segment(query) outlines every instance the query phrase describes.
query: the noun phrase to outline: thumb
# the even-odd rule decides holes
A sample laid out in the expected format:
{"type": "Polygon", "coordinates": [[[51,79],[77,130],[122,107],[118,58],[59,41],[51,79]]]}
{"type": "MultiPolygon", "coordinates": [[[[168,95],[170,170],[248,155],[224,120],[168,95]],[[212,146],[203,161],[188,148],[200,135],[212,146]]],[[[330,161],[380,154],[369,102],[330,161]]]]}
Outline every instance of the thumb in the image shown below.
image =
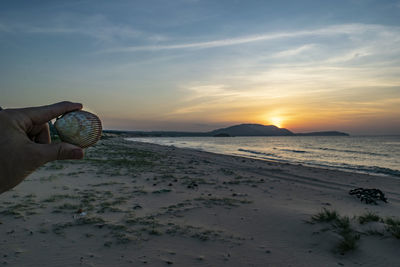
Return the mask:
{"type": "Polygon", "coordinates": [[[38,144],[38,146],[40,146],[42,156],[44,161],[47,162],[56,160],[77,159],[82,159],[84,155],[83,149],[77,146],[68,143],[62,142],[61,143],[51,144],[38,144]]]}

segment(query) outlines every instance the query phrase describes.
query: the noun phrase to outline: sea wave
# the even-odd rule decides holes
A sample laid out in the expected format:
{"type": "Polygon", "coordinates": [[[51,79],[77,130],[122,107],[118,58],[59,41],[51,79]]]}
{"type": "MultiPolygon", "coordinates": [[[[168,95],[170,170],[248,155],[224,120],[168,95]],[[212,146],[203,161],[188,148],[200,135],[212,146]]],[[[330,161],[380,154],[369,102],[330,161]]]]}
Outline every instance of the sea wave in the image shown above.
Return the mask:
{"type": "Polygon", "coordinates": [[[400,177],[400,170],[394,170],[389,168],[385,168],[376,166],[370,166],[372,167],[366,166],[362,166],[360,170],[368,173],[381,174],[392,176],[400,177]]]}
{"type": "Polygon", "coordinates": [[[301,150],[287,149],[280,149],[278,150],[287,152],[300,153],[309,153],[307,151],[301,150]]]}
{"type": "Polygon", "coordinates": [[[379,156],[389,156],[386,154],[378,153],[362,151],[352,150],[340,149],[330,148],[322,147],[318,147],[317,149],[325,151],[343,152],[346,153],[360,154],[364,155],[379,156]]]}
{"type": "Polygon", "coordinates": [[[253,154],[267,156],[271,156],[279,158],[279,156],[275,154],[271,153],[260,152],[258,151],[251,150],[239,148],[238,151],[245,152],[253,154]]]}

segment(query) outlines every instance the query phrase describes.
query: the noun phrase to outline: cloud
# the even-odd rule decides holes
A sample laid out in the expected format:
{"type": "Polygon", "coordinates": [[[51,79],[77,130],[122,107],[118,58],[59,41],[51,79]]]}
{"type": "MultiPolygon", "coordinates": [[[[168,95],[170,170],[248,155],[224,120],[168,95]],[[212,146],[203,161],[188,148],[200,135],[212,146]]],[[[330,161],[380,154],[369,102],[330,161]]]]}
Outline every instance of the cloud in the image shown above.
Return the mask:
{"type": "MultiPolygon", "coordinates": [[[[274,40],[291,38],[308,37],[312,37],[347,36],[351,38],[365,34],[377,33],[378,32],[383,35],[385,34],[398,39],[397,35],[400,31],[400,27],[392,27],[369,24],[345,24],[341,25],[335,25],[312,30],[305,30],[285,32],[266,33],[262,34],[223,39],[200,42],[167,44],[136,46],[124,46],[108,49],[101,51],[107,53],[128,52],[151,51],[186,49],[202,49],[232,46],[246,44],[257,42],[274,40]]],[[[302,49],[308,49],[311,47],[305,47],[302,49]]]]}
{"type": "Polygon", "coordinates": [[[298,55],[311,50],[315,47],[315,44],[307,44],[299,47],[293,48],[295,49],[290,49],[279,52],[273,55],[273,57],[278,58],[290,57],[298,55]]]}
{"type": "Polygon", "coordinates": [[[207,85],[191,86],[185,89],[188,90],[192,92],[198,97],[211,97],[209,96],[218,97],[233,96],[238,94],[238,92],[235,92],[229,89],[226,85],[220,84],[211,84],[207,85]]]}
{"type": "Polygon", "coordinates": [[[64,14],[57,17],[47,20],[46,25],[42,25],[33,23],[29,24],[17,23],[0,24],[0,31],[21,34],[61,35],[81,35],[89,37],[101,42],[116,43],[123,43],[127,41],[138,40],[143,40],[153,42],[165,41],[167,38],[161,34],[151,34],[136,29],[128,25],[118,24],[113,23],[104,16],[102,15],[82,16],[74,14],[64,14]]]}
{"type": "Polygon", "coordinates": [[[105,50],[102,52],[126,52],[149,51],[165,50],[184,49],[188,49],[192,48],[197,49],[211,48],[227,46],[237,45],[249,43],[253,42],[269,40],[286,37],[290,35],[283,33],[281,34],[264,35],[250,36],[237,38],[217,40],[211,41],[192,43],[175,44],[167,45],[160,45],[140,46],[136,46],[122,47],[105,50]]]}

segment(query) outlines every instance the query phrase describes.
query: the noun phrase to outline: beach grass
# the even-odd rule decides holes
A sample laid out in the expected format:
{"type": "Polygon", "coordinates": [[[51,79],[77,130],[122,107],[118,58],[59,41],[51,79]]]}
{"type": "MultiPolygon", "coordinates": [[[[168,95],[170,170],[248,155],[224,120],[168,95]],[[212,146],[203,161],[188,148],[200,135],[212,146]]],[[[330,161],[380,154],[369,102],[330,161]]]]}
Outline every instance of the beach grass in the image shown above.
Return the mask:
{"type": "Polygon", "coordinates": [[[356,221],[360,225],[365,225],[372,222],[383,224],[385,231],[400,240],[400,220],[393,217],[382,218],[378,215],[369,211],[361,215],[352,217],[352,219],[347,216],[342,216],[335,210],[329,210],[325,208],[324,209],[311,217],[311,224],[320,223],[329,223],[331,226],[320,231],[325,232],[333,231],[341,236],[341,240],[335,245],[334,251],[344,254],[357,249],[361,235],[380,236],[385,236],[385,232],[378,229],[370,228],[363,230],[355,230],[356,221]]]}
{"type": "Polygon", "coordinates": [[[342,239],[337,245],[337,250],[342,254],[356,249],[357,247],[357,243],[360,238],[360,236],[352,227],[350,222],[350,218],[347,216],[338,216],[336,220],[334,221],[333,226],[337,232],[342,238],[342,239]]]}
{"type": "Polygon", "coordinates": [[[339,220],[339,215],[337,211],[333,210],[329,210],[325,208],[320,212],[319,212],[311,217],[311,221],[314,222],[330,222],[339,220]]]}
{"type": "Polygon", "coordinates": [[[365,224],[371,222],[378,222],[382,220],[379,215],[376,214],[371,212],[368,212],[364,214],[359,216],[358,219],[359,223],[361,224],[365,224]]]}
{"type": "Polygon", "coordinates": [[[386,230],[394,236],[395,238],[400,239],[400,219],[390,218],[386,218],[384,221],[386,225],[386,230]]]}

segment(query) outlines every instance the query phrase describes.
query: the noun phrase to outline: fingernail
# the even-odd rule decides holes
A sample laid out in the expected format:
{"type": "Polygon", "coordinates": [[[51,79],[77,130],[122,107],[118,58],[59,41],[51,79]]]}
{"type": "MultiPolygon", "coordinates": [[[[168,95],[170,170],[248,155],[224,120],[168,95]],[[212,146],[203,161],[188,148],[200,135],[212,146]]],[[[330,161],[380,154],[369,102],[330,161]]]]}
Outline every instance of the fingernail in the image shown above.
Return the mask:
{"type": "Polygon", "coordinates": [[[72,157],[75,159],[82,159],[83,157],[83,150],[81,149],[74,149],[72,152],[72,157]]]}

